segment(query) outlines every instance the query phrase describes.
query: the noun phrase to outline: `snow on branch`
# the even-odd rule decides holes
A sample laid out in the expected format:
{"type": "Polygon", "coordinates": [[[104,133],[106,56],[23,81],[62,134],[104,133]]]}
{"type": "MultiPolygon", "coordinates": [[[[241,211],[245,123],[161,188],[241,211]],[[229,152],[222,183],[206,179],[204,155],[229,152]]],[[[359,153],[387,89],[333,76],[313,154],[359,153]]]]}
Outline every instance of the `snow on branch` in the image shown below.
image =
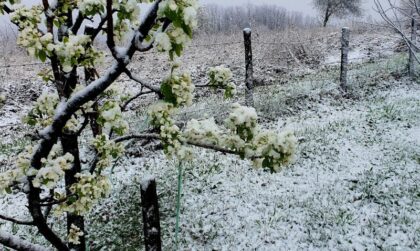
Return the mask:
{"type": "Polygon", "coordinates": [[[51,250],[36,244],[33,244],[25,240],[19,238],[15,236],[0,230],[0,244],[13,249],[23,251],[46,251],[51,250]]]}

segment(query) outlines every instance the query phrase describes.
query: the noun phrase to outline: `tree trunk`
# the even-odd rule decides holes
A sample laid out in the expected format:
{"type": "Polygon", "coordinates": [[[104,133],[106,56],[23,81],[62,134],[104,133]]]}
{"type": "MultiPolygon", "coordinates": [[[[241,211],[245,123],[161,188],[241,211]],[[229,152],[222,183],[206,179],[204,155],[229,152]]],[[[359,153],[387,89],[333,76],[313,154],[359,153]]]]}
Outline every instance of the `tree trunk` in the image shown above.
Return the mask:
{"type": "Polygon", "coordinates": [[[161,251],[161,235],[160,222],[159,211],[158,198],[156,190],[156,183],[154,179],[147,179],[142,181],[141,188],[141,196],[142,208],[144,231],[145,251],[161,251]]]}
{"type": "MultiPolygon", "coordinates": [[[[75,177],[76,174],[81,172],[81,166],[79,153],[78,140],[78,135],[68,135],[64,134],[61,138],[61,142],[64,154],[69,153],[73,155],[74,161],[71,169],[65,172],[65,178],[66,192],[67,196],[71,194],[69,189],[73,184],[77,183],[77,179],[75,177]]],[[[67,229],[69,233],[72,224],[79,228],[84,234],[84,235],[80,237],[80,244],[75,244],[69,243],[70,250],[81,251],[85,251],[86,245],[85,235],[84,226],[84,217],[82,216],[76,215],[72,213],[67,213],[67,229]]]]}
{"type": "Polygon", "coordinates": [[[250,107],[254,107],[254,102],[253,93],[254,85],[253,80],[254,82],[253,75],[253,58],[252,49],[251,34],[251,30],[250,28],[246,28],[243,32],[244,36],[245,53],[246,71],[246,76],[245,80],[246,86],[245,100],[246,106],[250,107]]]}
{"type": "Polygon", "coordinates": [[[324,28],[326,27],[330,17],[330,15],[329,10],[330,12],[329,8],[327,8],[324,18],[323,22],[323,26],[324,28]]]}

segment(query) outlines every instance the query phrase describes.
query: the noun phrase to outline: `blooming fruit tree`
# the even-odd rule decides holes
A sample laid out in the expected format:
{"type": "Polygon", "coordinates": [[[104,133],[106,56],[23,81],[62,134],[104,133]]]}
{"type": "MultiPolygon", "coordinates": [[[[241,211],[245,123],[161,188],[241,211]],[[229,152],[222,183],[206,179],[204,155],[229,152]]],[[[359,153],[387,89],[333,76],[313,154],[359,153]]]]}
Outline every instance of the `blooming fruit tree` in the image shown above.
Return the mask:
{"type": "MultiPolygon", "coordinates": [[[[178,109],[192,104],[195,87],[189,74],[181,71],[179,63],[174,60],[182,54],[185,44],[190,40],[197,25],[196,15],[198,6],[196,0],[158,0],[154,1],[138,0],[45,0],[31,7],[20,6],[13,0],[0,0],[0,12],[10,16],[11,21],[19,28],[18,44],[26,49],[31,56],[49,64],[49,69],[38,73],[54,89],[42,93],[24,120],[38,135],[38,139],[18,156],[15,167],[0,175],[0,194],[11,193],[25,193],[31,220],[14,219],[0,214],[0,219],[34,227],[51,245],[59,250],[86,250],[84,215],[101,199],[109,195],[111,190],[110,182],[106,171],[118,157],[124,154],[126,140],[151,140],[160,141],[166,155],[184,161],[193,159],[192,146],[210,149],[252,160],[255,165],[275,172],[292,159],[297,139],[290,132],[278,133],[261,129],[258,125],[258,118],[254,108],[233,104],[231,110],[223,125],[217,124],[214,119],[190,120],[182,126],[174,119],[178,109]],[[160,86],[153,86],[141,80],[129,70],[130,61],[136,53],[141,53],[153,49],[166,53],[173,66],[167,78],[163,80],[160,86]],[[147,110],[153,129],[134,135],[128,134],[129,125],[123,117],[128,105],[140,96],[154,94],[160,99],[147,110]],[[131,97],[124,96],[116,82],[121,75],[126,75],[141,86],[141,92],[131,97]],[[66,216],[67,236],[61,236],[53,230],[48,221],[51,213],[66,216]],[[82,133],[85,137],[91,137],[90,143],[94,150],[91,162],[81,162],[81,138],[82,133]],[[101,77],[96,70],[106,53],[112,55],[112,64],[101,77]],[[94,42],[101,34],[106,37],[107,53],[94,47],[94,42]],[[147,12],[139,14],[142,7],[147,12]]],[[[236,90],[231,71],[222,65],[208,70],[209,81],[205,87],[224,90],[226,98],[232,97],[236,90]]],[[[0,231],[0,243],[14,249],[43,250],[39,246],[0,231]]]]}

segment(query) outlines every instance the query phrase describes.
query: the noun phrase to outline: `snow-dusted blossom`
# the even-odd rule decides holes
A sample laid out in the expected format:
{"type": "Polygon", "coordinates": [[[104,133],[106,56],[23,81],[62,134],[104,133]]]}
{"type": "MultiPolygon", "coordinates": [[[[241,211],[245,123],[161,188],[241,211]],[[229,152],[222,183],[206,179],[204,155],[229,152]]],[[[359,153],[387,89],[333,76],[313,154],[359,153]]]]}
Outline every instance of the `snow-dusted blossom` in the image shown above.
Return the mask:
{"type": "Polygon", "coordinates": [[[19,35],[17,39],[17,44],[27,49],[29,54],[38,58],[42,61],[45,61],[47,56],[47,46],[53,42],[52,35],[49,33],[43,34],[38,28],[38,26],[41,22],[42,6],[36,5],[30,8],[24,7],[17,8],[11,15],[11,20],[18,25],[20,31],[19,35]]]}
{"type": "Polygon", "coordinates": [[[165,32],[158,32],[155,34],[155,38],[154,43],[158,51],[164,52],[169,51],[172,49],[172,46],[170,38],[165,32]]]}
{"type": "Polygon", "coordinates": [[[123,135],[129,128],[127,121],[123,119],[121,108],[118,102],[108,100],[100,107],[99,112],[99,116],[98,120],[97,120],[99,124],[103,125],[106,130],[111,130],[115,131],[118,135],[123,135]]]}
{"type": "Polygon", "coordinates": [[[37,171],[32,168],[31,167],[31,161],[30,163],[33,153],[33,147],[31,146],[26,146],[24,150],[17,156],[16,165],[18,169],[19,169],[21,173],[26,175],[29,176],[35,175],[36,172],[37,171]]]}
{"type": "Polygon", "coordinates": [[[192,156],[191,150],[183,145],[184,140],[181,132],[179,127],[175,125],[173,119],[170,117],[176,112],[173,104],[166,102],[158,102],[157,104],[153,105],[150,109],[148,113],[151,118],[151,124],[160,130],[161,139],[164,149],[165,154],[170,157],[173,156],[177,156],[178,159],[183,160],[190,160],[192,156]]]}
{"type": "Polygon", "coordinates": [[[295,151],[296,151],[297,140],[292,131],[285,131],[281,133],[276,133],[272,131],[265,131],[256,135],[256,136],[252,143],[252,153],[247,153],[251,156],[246,156],[249,158],[253,158],[255,166],[261,166],[265,168],[268,168],[272,171],[277,172],[281,170],[281,167],[293,161],[295,151]]]}
{"type": "Polygon", "coordinates": [[[121,41],[125,38],[129,31],[136,30],[140,25],[139,16],[140,18],[140,8],[138,4],[138,1],[134,0],[122,0],[120,1],[113,1],[113,7],[117,13],[116,17],[114,19],[114,35],[116,40],[121,41]]]}
{"type": "Polygon", "coordinates": [[[148,114],[151,118],[151,124],[154,126],[159,128],[162,125],[169,124],[173,124],[173,121],[171,117],[175,112],[174,105],[170,103],[166,102],[157,102],[157,103],[151,106],[148,112],[148,114]]]}
{"type": "Polygon", "coordinates": [[[208,75],[210,80],[209,83],[210,87],[216,88],[214,89],[220,88],[225,90],[225,97],[228,98],[233,97],[236,93],[236,85],[234,84],[232,79],[233,75],[230,69],[223,66],[217,66],[215,67],[211,67],[208,71],[208,75]]]}
{"type": "Polygon", "coordinates": [[[219,142],[223,133],[221,129],[216,124],[214,118],[204,120],[200,121],[194,119],[189,121],[184,131],[184,135],[190,142],[206,143],[215,145],[219,144],[219,142]]]}
{"type": "Polygon", "coordinates": [[[226,126],[236,134],[240,136],[242,140],[248,141],[252,140],[254,136],[257,124],[257,119],[258,119],[256,111],[254,108],[250,107],[241,106],[240,104],[236,103],[232,105],[231,112],[228,117],[225,121],[226,126]]]}
{"type": "Polygon", "coordinates": [[[122,11],[127,14],[126,15],[127,19],[131,21],[133,23],[134,21],[134,23],[138,22],[138,20],[140,13],[140,9],[136,0],[128,0],[126,1],[124,3],[124,0],[120,6],[120,12],[122,12],[122,11]]]}
{"type": "Polygon", "coordinates": [[[193,29],[197,27],[197,13],[198,5],[196,0],[164,0],[159,4],[158,15],[159,18],[167,18],[172,21],[173,27],[168,30],[166,34],[155,30],[149,35],[154,36],[156,48],[161,51],[168,51],[172,61],[175,55],[180,56],[186,43],[192,39],[193,29]]]}
{"type": "Polygon", "coordinates": [[[91,47],[87,47],[87,44],[91,42],[90,36],[86,35],[74,35],[70,34],[69,36],[64,38],[62,42],[59,42],[55,44],[50,44],[46,47],[49,53],[53,51],[56,53],[61,63],[63,71],[70,72],[74,66],[79,66],[77,65],[93,67],[97,64],[102,60],[103,53],[98,51],[91,47]]]}
{"type": "MultiPolygon", "coordinates": [[[[111,185],[108,177],[102,175],[90,174],[83,174],[79,173],[74,176],[78,179],[78,182],[72,185],[69,190],[75,196],[76,200],[67,200],[64,204],[59,204],[55,210],[55,214],[59,215],[64,212],[68,212],[80,215],[87,213],[99,200],[99,199],[104,198],[109,195],[111,185]]],[[[55,197],[62,197],[65,195],[58,195],[55,197]]]]}
{"type": "Polygon", "coordinates": [[[60,147],[58,145],[54,145],[54,146],[50,153],[48,157],[41,160],[43,166],[37,173],[35,177],[32,182],[34,187],[44,187],[50,189],[55,188],[58,182],[64,177],[65,171],[70,169],[75,158],[69,153],[67,153],[62,156],[59,155],[60,151],[60,147]]]}
{"type": "Polygon", "coordinates": [[[191,39],[189,35],[185,33],[183,29],[178,27],[175,28],[171,29],[170,29],[168,33],[170,38],[174,45],[174,46],[178,47],[183,46],[188,43],[191,39]]]}
{"type": "Polygon", "coordinates": [[[0,173],[0,195],[11,192],[11,188],[10,188],[17,179],[22,175],[19,169],[13,169],[2,173],[0,173]]]}
{"type": "Polygon", "coordinates": [[[84,235],[84,233],[78,227],[73,224],[72,223],[69,231],[68,238],[69,243],[75,244],[76,245],[80,244],[80,237],[84,235]]]}
{"type": "Polygon", "coordinates": [[[20,29],[26,28],[30,28],[34,29],[38,28],[38,24],[41,22],[42,12],[43,11],[42,6],[38,5],[35,5],[30,8],[26,7],[20,7],[15,10],[11,15],[11,21],[15,23],[19,26],[20,29]]]}
{"type": "Polygon", "coordinates": [[[59,102],[59,98],[57,92],[52,92],[44,91],[38,98],[33,107],[30,111],[28,115],[24,118],[24,122],[28,123],[30,125],[38,125],[43,127],[47,126],[51,124],[55,113],[56,108],[59,102]]]}
{"type": "Polygon", "coordinates": [[[193,94],[195,87],[192,82],[191,76],[187,73],[178,74],[173,72],[162,84],[161,89],[165,97],[165,100],[172,103],[177,107],[184,105],[190,106],[192,104],[193,94]]]}
{"type": "Polygon", "coordinates": [[[77,0],[77,5],[80,11],[87,16],[92,15],[103,13],[105,12],[106,5],[106,1],[104,0],[79,0],[78,2],[77,0]]]}
{"type": "Polygon", "coordinates": [[[193,28],[196,28],[197,26],[197,9],[191,6],[184,9],[184,15],[183,17],[185,24],[193,28]]]}
{"type": "Polygon", "coordinates": [[[105,168],[110,166],[113,160],[121,156],[124,152],[124,146],[120,143],[115,143],[114,141],[110,140],[109,139],[108,135],[104,134],[97,136],[92,143],[98,154],[98,160],[97,167],[99,172],[105,168]]]}

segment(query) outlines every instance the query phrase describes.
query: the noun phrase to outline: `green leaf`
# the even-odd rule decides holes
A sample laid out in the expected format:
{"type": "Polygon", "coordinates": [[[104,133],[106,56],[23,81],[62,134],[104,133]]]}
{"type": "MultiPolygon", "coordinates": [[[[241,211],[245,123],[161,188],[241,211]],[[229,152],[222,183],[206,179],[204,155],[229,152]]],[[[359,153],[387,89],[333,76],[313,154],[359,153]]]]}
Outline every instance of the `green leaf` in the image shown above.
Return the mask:
{"type": "Polygon", "coordinates": [[[164,96],[164,101],[169,102],[167,103],[171,103],[177,106],[176,97],[172,91],[172,88],[169,82],[170,81],[166,81],[162,83],[161,87],[161,91],[164,96]]]}
{"type": "Polygon", "coordinates": [[[10,187],[6,187],[8,188],[5,188],[5,192],[9,194],[13,193],[12,192],[12,189],[10,187]]]}
{"type": "Polygon", "coordinates": [[[38,55],[39,59],[43,62],[45,62],[47,58],[47,56],[44,50],[40,50],[38,53],[38,55]]]}

